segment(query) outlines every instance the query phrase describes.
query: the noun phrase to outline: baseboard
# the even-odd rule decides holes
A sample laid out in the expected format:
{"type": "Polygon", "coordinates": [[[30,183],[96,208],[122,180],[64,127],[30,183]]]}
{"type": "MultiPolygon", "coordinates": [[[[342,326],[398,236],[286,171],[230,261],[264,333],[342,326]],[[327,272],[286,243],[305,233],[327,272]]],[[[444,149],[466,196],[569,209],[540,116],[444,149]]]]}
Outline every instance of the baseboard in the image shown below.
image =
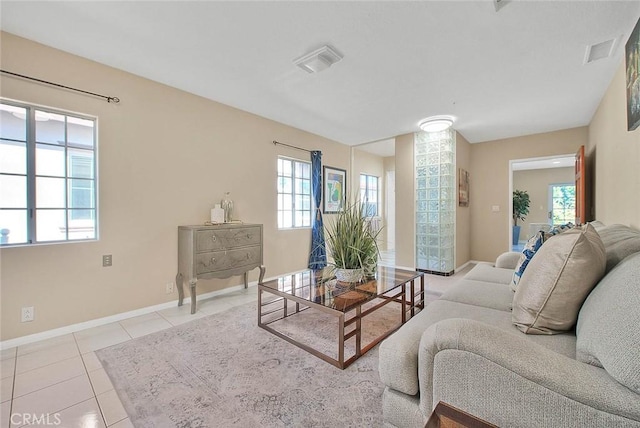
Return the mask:
{"type": "Polygon", "coordinates": [[[455,273],[457,273],[462,270],[464,269],[471,264],[475,262],[472,261],[467,261],[467,262],[460,266],[454,269],[455,273]]]}
{"type": "MultiPolygon", "coordinates": [[[[178,298],[176,300],[104,317],[67,326],[45,331],[0,342],[0,350],[11,348],[76,332],[104,325],[134,317],[177,306],[178,298]]],[[[230,287],[198,295],[196,299],[201,300],[225,294],[244,289],[244,284],[230,287]]],[[[189,307],[191,302],[190,296],[185,296],[183,303],[184,306],[189,307]]],[[[257,281],[249,282],[249,287],[253,287],[257,285],[257,281]]],[[[266,281],[278,278],[278,276],[264,279],[266,281]]],[[[305,269],[289,273],[292,274],[304,271],[305,269]]]]}
{"type": "Polygon", "coordinates": [[[482,261],[476,260],[469,260],[469,261],[465,263],[459,267],[458,266],[455,270],[456,273],[463,270],[464,269],[468,266],[470,265],[485,264],[493,264],[493,262],[482,261]]]}

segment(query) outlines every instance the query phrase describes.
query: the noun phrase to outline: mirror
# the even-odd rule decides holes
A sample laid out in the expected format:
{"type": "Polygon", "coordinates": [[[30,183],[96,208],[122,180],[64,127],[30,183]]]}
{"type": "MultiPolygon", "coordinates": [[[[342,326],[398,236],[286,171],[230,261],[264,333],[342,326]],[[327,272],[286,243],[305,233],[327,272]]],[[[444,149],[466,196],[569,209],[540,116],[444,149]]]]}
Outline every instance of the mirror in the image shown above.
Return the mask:
{"type": "Polygon", "coordinates": [[[366,207],[366,213],[373,228],[382,228],[379,237],[378,243],[380,250],[380,264],[384,266],[395,266],[395,138],[378,141],[354,146],[351,150],[351,193],[360,198],[366,207]]]}

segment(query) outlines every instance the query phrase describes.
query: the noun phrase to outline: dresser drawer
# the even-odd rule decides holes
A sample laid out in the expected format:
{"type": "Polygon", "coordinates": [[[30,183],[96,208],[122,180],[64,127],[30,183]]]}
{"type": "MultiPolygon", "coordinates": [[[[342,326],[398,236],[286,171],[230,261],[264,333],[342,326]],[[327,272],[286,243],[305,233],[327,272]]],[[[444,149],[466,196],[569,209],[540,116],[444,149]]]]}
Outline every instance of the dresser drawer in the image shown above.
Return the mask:
{"type": "Polygon", "coordinates": [[[259,245],[261,242],[261,227],[241,227],[230,229],[214,229],[198,230],[196,233],[196,252],[212,251],[254,245],[259,245]]]}
{"type": "Polygon", "coordinates": [[[253,246],[249,247],[220,251],[201,253],[196,256],[196,275],[237,269],[250,266],[256,266],[260,264],[262,260],[262,250],[261,246],[253,246]]]}

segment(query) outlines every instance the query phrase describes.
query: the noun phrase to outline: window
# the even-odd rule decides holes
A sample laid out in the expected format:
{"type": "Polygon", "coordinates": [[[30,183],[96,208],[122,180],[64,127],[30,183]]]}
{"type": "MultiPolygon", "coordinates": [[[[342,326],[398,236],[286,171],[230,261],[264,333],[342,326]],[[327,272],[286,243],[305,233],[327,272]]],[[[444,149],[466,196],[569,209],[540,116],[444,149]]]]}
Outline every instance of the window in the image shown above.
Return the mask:
{"type": "Polygon", "coordinates": [[[85,117],[19,103],[1,100],[0,108],[0,245],[12,245],[97,239],[96,185],[96,118],[85,117]]]}
{"type": "Polygon", "coordinates": [[[565,224],[570,222],[574,222],[576,217],[575,203],[576,199],[575,192],[575,185],[572,183],[567,183],[565,184],[553,184],[549,186],[550,190],[550,217],[553,225],[565,224]]]}
{"type": "Polygon", "coordinates": [[[378,216],[378,177],[364,174],[360,174],[360,197],[363,204],[364,215],[369,217],[378,216]]]}
{"type": "Polygon", "coordinates": [[[278,156],[277,198],[278,220],[278,229],[292,228],[311,227],[311,166],[310,162],[302,161],[278,156]]]}

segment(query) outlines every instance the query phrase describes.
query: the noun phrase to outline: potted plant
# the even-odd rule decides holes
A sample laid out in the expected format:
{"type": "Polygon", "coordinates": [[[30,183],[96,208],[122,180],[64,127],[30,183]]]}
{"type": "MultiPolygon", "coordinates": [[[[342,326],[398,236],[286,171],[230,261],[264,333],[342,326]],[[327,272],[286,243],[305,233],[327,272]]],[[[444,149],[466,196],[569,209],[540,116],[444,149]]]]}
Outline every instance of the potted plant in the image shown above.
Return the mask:
{"type": "Polygon", "coordinates": [[[526,217],[525,216],[529,214],[530,198],[527,191],[515,190],[513,193],[513,214],[512,214],[514,223],[512,233],[512,244],[517,246],[519,239],[520,231],[521,227],[517,224],[518,220],[524,221],[526,217]]]}
{"type": "Polygon", "coordinates": [[[343,282],[358,282],[366,276],[371,276],[375,274],[379,252],[376,239],[380,231],[372,231],[363,213],[363,205],[358,201],[346,203],[344,208],[328,221],[325,229],[326,235],[327,251],[332,261],[329,263],[333,270],[337,279],[343,282]]]}

